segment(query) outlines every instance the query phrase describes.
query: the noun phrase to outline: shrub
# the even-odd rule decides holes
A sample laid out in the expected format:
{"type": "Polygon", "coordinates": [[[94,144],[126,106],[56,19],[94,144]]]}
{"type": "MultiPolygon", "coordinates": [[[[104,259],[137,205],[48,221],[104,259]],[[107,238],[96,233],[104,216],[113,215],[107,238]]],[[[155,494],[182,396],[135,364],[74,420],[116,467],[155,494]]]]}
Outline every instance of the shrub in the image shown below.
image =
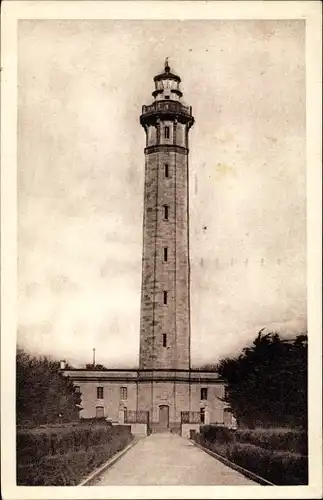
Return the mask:
{"type": "Polygon", "coordinates": [[[82,450],[75,452],[69,452],[65,454],[44,457],[38,462],[36,468],[34,463],[24,464],[18,464],[17,469],[17,485],[40,486],[54,486],[75,485],[79,484],[83,477],[91,473],[93,470],[101,465],[124,447],[128,443],[123,440],[119,440],[107,449],[107,445],[98,445],[91,447],[88,451],[82,450]]]}
{"type": "Polygon", "coordinates": [[[80,422],[85,423],[96,423],[100,422],[105,423],[108,425],[112,425],[111,422],[106,420],[106,417],[90,417],[86,418],[82,417],[81,419],[80,417],[80,422]]]}
{"type": "Polygon", "coordinates": [[[279,451],[288,451],[301,454],[306,456],[308,449],[307,432],[303,430],[292,429],[288,428],[270,428],[266,429],[262,428],[254,429],[243,429],[233,430],[223,426],[211,425],[205,425],[200,428],[201,435],[209,442],[229,442],[234,441],[253,444],[257,446],[279,451]]]}
{"type": "Polygon", "coordinates": [[[251,430],[245,429],[234,431],[218,426],[209,425],[200,427],[200,434],[192,436],[197,442],[229,460],[275,484],[284,485],[300,485],[308,483],[307,444],[307,438],[306,433],[289,429],[259,429],[251,430]]]}
{"type": "Polygon", "coordinates": [[[29,429],[19,430],[17,434],[17,478],[18,484],[31,485],[53,485],[76,484],[80,481],[83,475],[89,473],[96,467],[100,465],[114,454],[124,448],[132,439],[130,426],[120,426],[112,427],[100,421],[72,426],[58,426],[46,428],[29,429]]]}
{"type": "Polygon", "coordinates": [[[307,457],[294,453],[283,451],[275,451],[269,450],[250,444],[235,443],[229,450],[229,454],[228,459],[247,469],[252,471],[277,485],[294,485],[307,484],[307,457]]]}
{"type": "Polygon", "coordinates": [[[220,443],[225,443],[233,441],[234,437],[234,431],[224,426],[210,425],[204,425],[200,427],[200,432],[203,437],[206,441],[212,442],[216,441],[220,443]]]}
{"type": "Polygon", "coordinates": [[[308,450],[307,433],[308,432],[285,428],[279,429],[242,429],[236,431],[236,440],[240,442],[254,444],[261,447],[268,448],[272,450],[288,451],[305,455],[307,455],[308,450]]]}

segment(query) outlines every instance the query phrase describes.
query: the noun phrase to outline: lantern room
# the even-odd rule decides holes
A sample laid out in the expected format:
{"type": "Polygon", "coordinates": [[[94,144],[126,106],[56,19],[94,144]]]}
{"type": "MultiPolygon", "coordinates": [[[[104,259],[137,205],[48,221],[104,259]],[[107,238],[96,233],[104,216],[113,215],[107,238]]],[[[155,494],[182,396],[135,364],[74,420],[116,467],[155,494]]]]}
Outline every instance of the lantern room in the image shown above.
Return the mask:
{"type": "Polygon", "coordinates": [[[165,100],[169,99],[174,100],[178,100],[182,97],[182,93],[180,89],[180,84],[181,80],[179,76],[174,73],[170,71],[170,67],[168,63],[168,58],[166,58],[165,63],[164,72],[159,74],[154,77],[155,89],[152,94],[155,100],[165,100]]]}

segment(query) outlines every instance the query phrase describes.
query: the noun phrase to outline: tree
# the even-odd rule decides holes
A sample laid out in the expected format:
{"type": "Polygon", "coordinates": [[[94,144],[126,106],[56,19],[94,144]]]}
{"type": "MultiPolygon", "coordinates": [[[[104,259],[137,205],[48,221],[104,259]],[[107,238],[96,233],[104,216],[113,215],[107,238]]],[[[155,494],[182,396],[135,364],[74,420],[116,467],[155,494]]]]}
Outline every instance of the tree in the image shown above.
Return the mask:
{"type": "Polygon", "coordinates": [[[260,426],[293,426],[306,427],[307,423],[307,335],[298,336],[293,343],[282,341],[277,333],[264,334],[260,331],[252,346],[245,348],[239,356],[222,360],[217,367],[217,372],[227,381],[226,399],[230,406],[240,425],[249,427],[260,426]]]}
{"type": "Polygon", "coordinates": [[[100,364],[97,364],[89,363],[85,365],[86,369],[93,370],[98,370],[96,371],[105,370],[107,369],[104,365],[100,364]]]}
{"type": "Polygon", "coordinates": [[[58,361],[54,361],[47,357],[37,357],[29,354],[22,349],[18,347],[16,358],[16,406],[17,424],[21,424],[28,423],[37,425],[47,423],[76,420],[78,416],[80,408],[81,398],[80,394],[76,392],[72,382],[60,372],[60,365],[58,361]]]}

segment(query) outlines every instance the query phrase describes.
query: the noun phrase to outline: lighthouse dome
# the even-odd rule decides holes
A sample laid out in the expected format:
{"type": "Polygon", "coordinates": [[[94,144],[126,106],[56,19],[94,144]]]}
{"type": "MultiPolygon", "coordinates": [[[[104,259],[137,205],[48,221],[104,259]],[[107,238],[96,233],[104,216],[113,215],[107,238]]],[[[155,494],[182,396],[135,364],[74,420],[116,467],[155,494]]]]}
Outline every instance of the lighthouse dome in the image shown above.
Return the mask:
{"type": "Polygon", "coordinates": [[[168,62],[168,58],[166,58],[164,67],[164,71],[154,77],[155,89],[152,94],[156,100],[163,100],[165,99],[178,100],[182,97],[182,93],[180,87],[181,78],[171,70],[168,62]]]}

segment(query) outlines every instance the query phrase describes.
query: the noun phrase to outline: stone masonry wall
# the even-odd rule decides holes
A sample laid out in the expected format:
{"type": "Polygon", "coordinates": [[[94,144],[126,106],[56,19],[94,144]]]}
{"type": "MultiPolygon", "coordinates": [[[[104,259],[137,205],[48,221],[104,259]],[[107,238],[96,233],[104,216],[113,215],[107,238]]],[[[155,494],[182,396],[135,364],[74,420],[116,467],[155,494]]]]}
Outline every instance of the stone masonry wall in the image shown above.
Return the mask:
{"type": "Polygon", "coordinates": [[[188,369],[190,356],[189,305],[189,281],[187,192],[188,188],[187,155],[165,149],[157,152],[146,154],[145,177],[144,210],[142,286],[141,307],[140,348],[140,368],[167,368],[188,369]],[[168,205],[168,221],[164,217],[164,205],[168,205]],[[167,345],[163,347],[163,334],[167,334],[167,345]],[[164,166],[166,162],[168,166],[168,177],[165,177],[164,166]],[[167,262],[164,261],[164,248],[167,248],[167,262]],[[167,292],[167,304],[164,304],[164,292],[167,292]]]}
{"type": "Polygon", "coordinates": [[[130,410],[136,410],[137,400],[137,383],[100,381],[96,382],[75,382],[75,385],[79,385],[82,399],[81,402],[83,409],[79,415],[83,418],[92,418],[96,416],[96,407],[104,407],[104,416],[107,418],[111,418],[113,422],[118,422],[119,414],[118,416],[120,402],[121,403],[130,410]],[[120,387],[127,387],[127,399],[122,401],[120,397],[120,387]],[[97,387],[103,387],[103,399],[97,399],[97,387]]]}
{"type": "Polygon", "coordinates": [[[150,423],[159,423],[159,405],[169,405],[169,424],[181,424],[181,411],[200,411],[201,407],[207,408],[210,423],[224,423],[224,404],[221,400],[224,396],[224,385],[220,383],[189,383],[174,381],[170,377],[170,381],[158,382],[131,382],[95,381],[79,382],[74,379],[74,384],[79,386],[82,397],[82,403],[83,409],[80,416],[84,418],[96,417],[96,406],[104,407],[104,417],[112,419],[113,422],[118,422],[120,406],[132,411],[148,411],[150,415],[150,423]],[[127,399],[121,400],[120,387],[127,387],[127,399]],[[201,387],[207,388],[207,401],[201,400],[201,387]],[[103,387],[103,399],[97,399],[97,386],[103,387]]]}
{"type": "Polygon", "coordinates": [[[191,384],[191,411],[199,411],[201,407],[207,408],[209,413],[209,423],[224,423],[224,404],[221,400],[224,396],[224,385],[222,384],[198,383],[200,384],[193,383],[195,384],[191,384]],[[202,402],[201,398],[201,388],[207,388],[207,400],[202,402]]]}

